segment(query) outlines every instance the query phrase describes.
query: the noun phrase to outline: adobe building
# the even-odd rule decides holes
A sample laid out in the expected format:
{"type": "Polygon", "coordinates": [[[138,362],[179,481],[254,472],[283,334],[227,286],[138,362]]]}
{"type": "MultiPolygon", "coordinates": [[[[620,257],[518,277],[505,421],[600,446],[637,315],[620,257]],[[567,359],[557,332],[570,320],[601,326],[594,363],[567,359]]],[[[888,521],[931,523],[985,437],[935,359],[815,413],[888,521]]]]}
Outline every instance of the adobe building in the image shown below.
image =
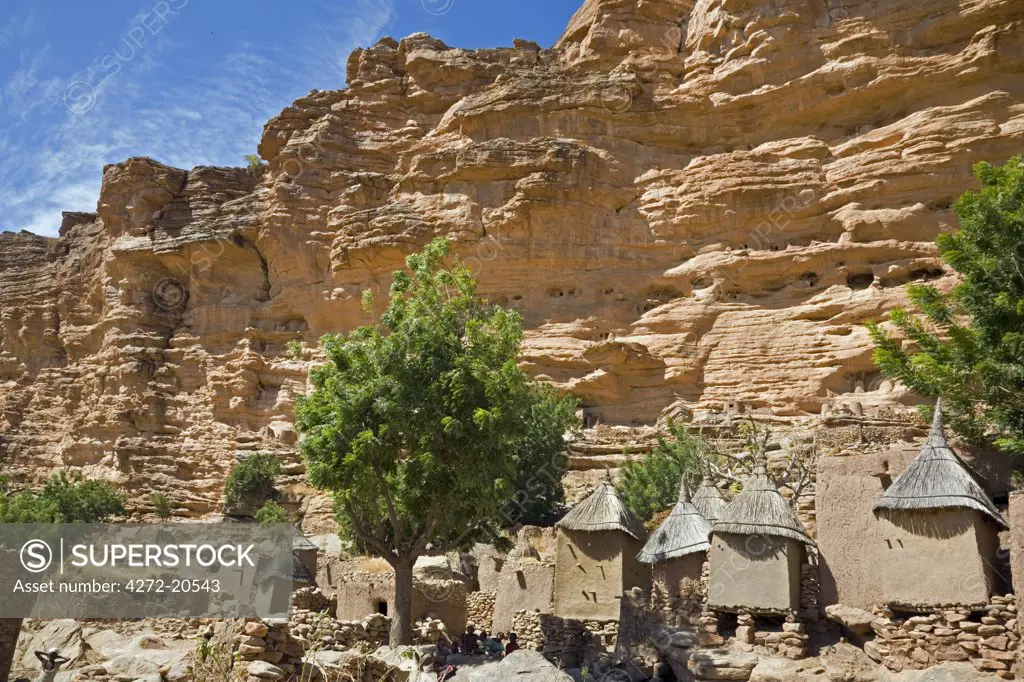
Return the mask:
{"type": "Polygon", "coordinates": [[[711,609],[722,612],[787,615],[799,610],[801,591],[801,566],[806,560],[806,547],[815,545],[801,523],[795,518],[788,503],[768,476],[764,456],[758,458],[753,474],[727,508],[721,518],[712,525],[708,603],[711,609]]]}
{"type": "Polygon", "coordinates": [[[551,607],[555,567],[552,562],[542,560],[540,553],[531,545],[524,529],[520,533],[516,547],[508,554],[498,577],[492,621],[489,625],[492,632],[512,632],[516,612],[526,610],[546,614],[551,613],[551,607]]]}
{"type": "Polygon", "coordinates": [[[881,601],[888,606],[908,610],[926,610],[952,606],[985,607],[997,581],[996,556],[999,547],[998,532],[1008,526],[984,490],[950,446],[943,432],[940,402],[936,407],[930,433],[919,454],[891,484],[871,508],[881,524],[878,537],[869,554],[881,587],[881,601]]]}
{"type": "Polygon", "coordinates": [[[728,505],[728,501],[720,489],[713,484],[709,476],[705,475],[702,480],[700,485],[692,496],[692,505],[700,514],[712,524],[720,519],[728,505]]]}
{"type": "Polygon", "coordinates": [[[691,503],[685,479],[680,483],[679,499],[669,515],[649,538],[636,559],[652,566],[652,605],[662,612],[668,623],[675,626],[683,615],[688,619],[700,612],[704,591],[701,587],[701,576],[710,546],[708,538],[712,525],[691,503]]]}
{"type": "Polygon", "coordinates": [[[641,521],[627,509],[609,480],[605,480],[589,495],[556,524],[557,536],[553,602],[553,615],[574,620],[619,621],[622,596],[625,591],[638,587],[646,591],[650,585],[650,569],[636,559],[646,534],[641,521]]]}
{"type": "MultiPolygon", "coordinates": [[[[360,620],[370,614],[377,613],[390,616],[394,614],[394,570],[382,559],[365,557],[338,562],[330,567],[330,582],[319,585],[325,594],[337,598],[337,620],[360,620]]],[[[412,604],[412,619],[432,617],[441,619],[446,625],[449,633],[462,634],[467,621],[467,596],[470,588],[461,576],[440,566],[437,557],[420,557],[414,570],[414,586],[412,604]]]]}

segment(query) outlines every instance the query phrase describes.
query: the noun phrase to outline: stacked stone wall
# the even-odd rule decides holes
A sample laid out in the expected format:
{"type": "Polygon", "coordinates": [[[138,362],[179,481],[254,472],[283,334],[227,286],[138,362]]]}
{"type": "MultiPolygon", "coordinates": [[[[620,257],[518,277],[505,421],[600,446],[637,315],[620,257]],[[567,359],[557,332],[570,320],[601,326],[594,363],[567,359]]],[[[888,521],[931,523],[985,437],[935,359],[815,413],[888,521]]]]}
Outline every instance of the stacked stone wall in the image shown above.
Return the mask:
{"type": "Polygon", "coordinates": [[[947,661],[969,661],[979,670],[995,673],[1004,679],[1015,679],[1013,671],[1020,640],[1015,597],[1011,595],[992,597],[989,607],[981,611],[953,609],[915,615],[895,613],[886,609],[877,610],[872,626],[877,638],[865,644],[865,653],[892,670],[922,669],[947,661]]]}
{"type": "Polygon", "coordinates": [[[466,603],[467,615],[467,630],[471,625],[477,629],[482,629],[487,630],[491,629],[494,618],[494,611],[496,596],[495,592],[471,592],[467,597],[466,603]]]}
{"type": "Polygon", "coordinates": [[[606,621],[565,619],[549,614],[543,614],[537,611],[520,611],[515,614],[513,631],[517,633],[521,648],[540,652],[551,662],[563,668],[578,667],[588,661],[595,660],[600,654],[613,650],[618,638],[619,625],[618,621],[606,621]]]}

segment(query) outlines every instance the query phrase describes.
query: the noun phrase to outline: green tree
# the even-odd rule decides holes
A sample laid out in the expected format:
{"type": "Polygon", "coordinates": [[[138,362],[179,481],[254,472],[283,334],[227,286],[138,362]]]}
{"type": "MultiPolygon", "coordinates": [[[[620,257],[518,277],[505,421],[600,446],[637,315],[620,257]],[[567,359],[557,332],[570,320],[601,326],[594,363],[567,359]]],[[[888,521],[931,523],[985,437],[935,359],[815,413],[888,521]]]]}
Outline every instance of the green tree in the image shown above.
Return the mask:
{"type": "Polygon", "coordinates": [[[224,488],[226,505],[232,507],[247,505],[258,506],[267,500],[276,497],[275,481],[281,472],[281,462],[271,453],[254,453],[236,464],[228,475],[224,488]]]}
{"type": "Polygon", "coordinates": [[[692,488],[699,482],[712,451],[705,439],[670,421],[667,426],[668,436],[659,436],[657,443],[650,454],[642,458],[630,460],[623,466],[616,486],[626,506],[642,520],[649,521],[656,514],[672,507],[678,499],[681,476],[686,476],[692,488]]]}
{"type": "Polygon", "coordinates": [[[262,505],[254,515],[254,519],[261,524],[286,524],[294,523],[294,518],[286,509],[273,500],[269,500],[262,505]]]}
{"type": "MultiPolygon", "coordinates": [[[[70,478],[62,472],[51,476],[40,490],[15,490],[8,477],[0,477],[0,523],[106,523],[116,516],[124,515],[126,498],[108,483],[94,480],[84,480],[79,477],[70,478]]],[[[17,641],[22,625],[22,619],[0,619],[0,680],[8,679],[15,652],[14,646],[17,641]]]]}
{"type": "MultiPolygon", "coordinates": [[[[531,380],[517,364],[523,335],[519,314],[478,299],[474,277],[462,263],[448,263],[449,243],[435,239],[420,253],[407,257],[406,269],[396,272],[386,308],[378,321],[343,335],[327,335],[322,340],[328,361],[309,374],[315,391],[296,402],[297,425],[304,436],[300,446],[312,484],[334,492],[343,530],[358,546],[385,559],[395,571],[395,602],[391,644],[410,643],[413,565],[429,549],[443,553],[498,530],[526,467],[558,467],[565,448],[564,433],[577,425],[573,401],[531,380]]],[[[522,504],[553,504],[530,491],[522,504]]],[[[366,312],[374,310],[372,294],[363,293],[366,312]]]]}
{"type": "Polygon", "coordinates": [[[895,334],[874,323],[867,325],[875,344],[875,361],[884,373],[924,396],[943,398],[943,407],[953,431],[974,443],[990,440],[1007,452],[1024,455],[1024,157],[1013,157],[1001,167],[982,162],[973,167],[982,189],[965,193],[954,206],[961,226],[957,233],[940,235],[936,241],[942,258],[960,274],[960,283],[946,296],[931,285],[914,285],[907,289],[915,311],[897,308],[889,315],[895,334]]]}
{"type": "Polygon", "coordinates": [[[246,161],[248,170],[253,171],[260,169],[264,165],[258,154],[246,154],[244,157],[246,161]]]}

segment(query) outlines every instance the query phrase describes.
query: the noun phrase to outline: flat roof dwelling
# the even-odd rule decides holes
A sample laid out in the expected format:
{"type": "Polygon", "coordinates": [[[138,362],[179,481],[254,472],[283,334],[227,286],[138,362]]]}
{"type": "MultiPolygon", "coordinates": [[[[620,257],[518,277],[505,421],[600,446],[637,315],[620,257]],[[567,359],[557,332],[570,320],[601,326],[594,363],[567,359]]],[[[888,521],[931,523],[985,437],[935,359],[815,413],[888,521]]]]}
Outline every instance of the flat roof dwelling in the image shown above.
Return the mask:
{"type": "Polygon", "coordinates": [[[883,604],[907,610],[923,610],[943,606],[987,606],[997,576],[994,568],[998,549],[998,531],[1008,526],[986,493],[949,445],[942,430],[941,401],[937,404],[929,436],[919,454],[874,503],[873,510],[881,525],[880,541],[868,557],[878,569],[883,604]]]}
{"type": "Polygon", "coordinates": [[[708,539],[712,524],[692,505],[685,479],[681,481],[678,501],[668,516],[650,537],[637,557],[638,561],[652,566],[652,600],[664,614],[669,624],[676,625],[684,615],[688,624],[689,618],[700,613],[703,597],[701,586],[701,576],[710,544],[708,539]]]}
{"type": "Polygon", "coordinates": [[[649,589],[651,571],[636,559],[646,535],[641,521],[626,508],[610,481],[606,480],[556,524],[558,528],[553,603],[553,614],[560,617],[581,620],[619,621],[622,593],[634,587],[649,589]]]}
{"type": "Polygon", "coordinates": [[[719,520],[724,513],[729,503],[720,489],[715,486],[706,474],[702,480],[700,485],[692,496],[693,507],[712,524],[719,520]]]}
{"type": "Polygon", "coordinates": [[[550,613],[553,588],[554,566],[551,561],[542,561],[539,553],[530,544],[528,539],[521,534],[518,543],[506,558],[499,577],[490,629],[494,632],[508,632],[514,629],[513,625],[516,611],[537,611],[545,614],[550,613]]]}
{"type": "Polygon", "coordinates": [[[784,615],[800,609],[801,577],[801,564],[805,562],[806,545],[815,545],[801,523],[795,518],[788,503],[768,476],[764,456],[758,458],[752,475],[718,521],[712,525],[708,604],[717,611],[784,615]]]}

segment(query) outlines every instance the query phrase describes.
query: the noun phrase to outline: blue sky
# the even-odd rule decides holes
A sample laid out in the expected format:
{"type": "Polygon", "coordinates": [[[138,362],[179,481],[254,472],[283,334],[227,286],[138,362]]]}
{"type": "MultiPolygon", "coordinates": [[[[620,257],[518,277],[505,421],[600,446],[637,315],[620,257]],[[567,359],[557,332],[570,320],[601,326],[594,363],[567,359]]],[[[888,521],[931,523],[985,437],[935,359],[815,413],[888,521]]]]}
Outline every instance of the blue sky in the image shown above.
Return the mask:
{"type": "Polygon", "coordinates": [[[255,152],[264,122],[311,88],[336,89],[344,85],[346,56],[356,47],[372,44],[385,34],[399,38],[423,30],[456,47],[510,46],[514,37],[532,39],[547,47],[553,44],[582,0],[103,0],[99,2],[72,2],[68,0],[0,0],[0,230],[25,230],[56,236],[61,210],[95,210],[103,165],[141,154],[184,169],[199,165],[244,165],[243,155],[255,152]]]}

